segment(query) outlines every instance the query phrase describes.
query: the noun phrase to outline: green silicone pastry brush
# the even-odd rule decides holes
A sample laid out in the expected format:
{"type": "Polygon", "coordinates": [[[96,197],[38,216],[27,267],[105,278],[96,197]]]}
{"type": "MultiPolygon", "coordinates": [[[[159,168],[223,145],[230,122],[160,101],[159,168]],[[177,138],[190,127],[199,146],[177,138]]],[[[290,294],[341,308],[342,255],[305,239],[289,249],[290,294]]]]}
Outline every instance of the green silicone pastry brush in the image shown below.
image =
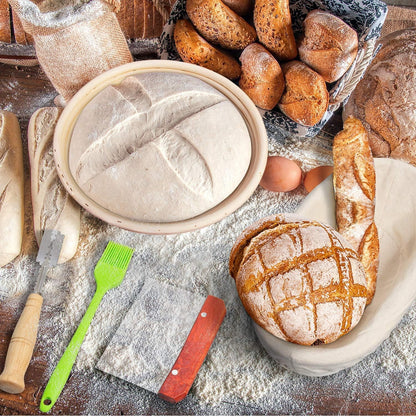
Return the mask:
{"type": "Polygon", "coordinates": [[[103,253],[94,270],[94,274],[96,282],[96,291],[78,327],[64,353],[51,376],[45,389],[40,404],[40,410],[47,413],[53,406],[57,400],[69,377],[71,370],[90,324],[103,297],[107,291],[120,285],[125,275],[133,253],[133,249],[110,241],[103,253]]]}

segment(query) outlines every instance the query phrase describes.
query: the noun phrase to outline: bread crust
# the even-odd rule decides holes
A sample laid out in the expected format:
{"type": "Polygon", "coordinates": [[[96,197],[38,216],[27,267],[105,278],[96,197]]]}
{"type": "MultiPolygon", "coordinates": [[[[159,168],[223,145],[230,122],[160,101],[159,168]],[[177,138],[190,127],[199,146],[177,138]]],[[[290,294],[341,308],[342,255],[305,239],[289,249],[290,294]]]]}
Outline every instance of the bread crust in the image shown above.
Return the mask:
{"type": "Polygon", "coordinates": [[[241,16],[245,16],[246,15],[252,10],[253,6],[253,1],[251,0],[223,0],[224,4],[226,5],[232,10],[236,13],[241,16]]]}
{"type": "Polygon", "coordinates": [[[286,61],[294,59],[297,55],[297,48],[292,26],[289,4],[289,0],[256,0],[254,10],[254,23],[259,41],[280,60],[286,61]]]}
{"type": "Polygon", "coordinates": [[[72,258],[75,254],[78,245],[80,226],[80,208],[65,190],[58,177],[53,159],[53,152],[52,148],[54,132],[61,110],[55,107],[48,107],[37,110],[31,117],[28,128],[28,145],[31,174],[31,188],[33,211],[33,217],[35,236],[39,245],[45,228],[59,230],[65,237],[59,258],[58,263],[63,263],[72,258]]]}
{"type": "Polygon", "coordinates": [[[231,56],[209,44],[204,38],[199,35],[193,25],[189,20],[182,19],[176,22],[174,30],[174,39],[176,48],[182,60],[185,62],[196,64],[214,71],[230,79],[236,79],[240,76],[241,68],[237,60],[231,56]]]}
{"type": "Polygon", "coordinates": [[[282,69],[284,74],[286,84],[286,88],[279,103],[280,110],[290,118],[300,124],[307,126],[312,126],[318,123],[324,115],[328,107],[329,101],[329,94],[324,79],[305,64],[299,61],[291,61],[282,65],[282,69]]]}
{"type": "Polygon", "coordinates": [[[342,20],[330,13],[320,10],[312,10],[306,17],[303,23],[304,33],[298,44],[299,56],[301,60],[321,75],[327,83],[331,83],[341,78],[352,64],[358,52],[358,37],[356,31],[353,29],[342,20]]]}
{"type": "Polygon", "coordinates": [[[371,302],[375,292],[379,257],[379,244],[377,228],[374,221],[375,207],[375,188],[376,184],[374,164],[367,133],[361,122],[350,116],[344,123],[344,129],[334,137],[333,148],[334,171],[333,176],[336,205],[336,219],[339,232],[350,242],[359,255],[365,269],[368,294],[367,305],[371,302]]]}
{"type": "Polygon", "coordinates": [[[247,94],[258,107],[267,110],[271,110],[276,106],[280,99],[284,90],[285,82],[282,69],[277,61],[270,52],[269,52],[261,45],[257,43],[253,43],[244,49],[243,53],[241,54],[240,59],[242,66],[242,71],[239,83],[240,88],[247,94]]]}
{"type": "Polygon", "coordinates": [[[365,274],[357,254],[343,237],[332,228],[316,221],[309,221],[292,214],[282,214],[265,218],[246,229],[238,239],[232,249],[230,257],[230,273],[234,277],[239,296],[247,312],[256,323],[275,336],[291,342],[306,345],[331,342],[348,332],[357,324],[365,308],[367,291],[365,285],[365,274]]]}
{"type": "Polygon", "coordinates": [[[257,37],[255,29],[240,16],[223,3],[221,0],[188,0],[186,3],[186,11],[190,19],[200,34],[209,42],[220,45],[224,48],[234,50],[241,50],[255,41],[257,37]]]}
{"type": "Polygon", "coordinates": [[[20,129],[17,117],[12,113],[6,111],[0,110],[0,267],[2,267],[14,259],[20,253],[22,244],[24,225],[24,186],[23,155],[20,129]]]}
{"type": "Polygon", "coordinates": [[[11,43],[11,37],[10,16],[10,10],[9,5],[7,0],[0,0],[0,42],[9,43],[11,43]]]}
{"type": "Polygon", "coordinates": [[[399,32],[395,32],[382,39],[381,48],[369,66],[363,78],[358,84],[344,107],[343,119],[353,116],[361,121],[368,133],[372,152],[375,157],[389,157],[405,161],[416,166],[416,126],[415,117],[416,95],[416,30],[408,29],[399,32]]]}

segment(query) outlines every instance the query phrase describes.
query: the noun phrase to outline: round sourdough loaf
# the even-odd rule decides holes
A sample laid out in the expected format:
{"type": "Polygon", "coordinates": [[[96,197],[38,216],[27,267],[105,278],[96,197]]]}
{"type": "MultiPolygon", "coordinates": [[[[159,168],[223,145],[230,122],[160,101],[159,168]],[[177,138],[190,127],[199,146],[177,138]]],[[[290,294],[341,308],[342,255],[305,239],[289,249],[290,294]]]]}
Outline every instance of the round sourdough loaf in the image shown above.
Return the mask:
{"type": "Polygon", "coordinates": [[[416,29],[406,29],[389,35],[382,39],[381,48],[367,70],[363,78],[357,85],[345,107],[343,116],[345,120],[351,115],[359,119],[367,130],[372,151],[375,157],[389,157],[402,160],[416,165],[416,29]]]}
{"type": "Polygon", "coordinates": [[[72,175],[87,196],[111,212],[134,220],[152,222],[171,222],[192,218],[217,205],[233,192],[245,176],[251,160],[251,141],[247,125],[237,108],[220,92],[203,81],[190,75],[162,71],[142,73],[125,78],[121,83],[104,88],[83,108],[74,126],[69,149],[69,164],[72,175]]]}
{"type": "Polygon", "coordinates": [[[306,345],[332,342],[352,329],[360,320],[366,304],[365,274],[357,254],[343,237],[331,227],[316,221],[307,221],[293,214],[282,214],[265,218],[246,229],[233,246],[230,257],[230,274],[235,280],[238,293],[247,312],[255,322],[276,337],[299,344],[306,345]]]}

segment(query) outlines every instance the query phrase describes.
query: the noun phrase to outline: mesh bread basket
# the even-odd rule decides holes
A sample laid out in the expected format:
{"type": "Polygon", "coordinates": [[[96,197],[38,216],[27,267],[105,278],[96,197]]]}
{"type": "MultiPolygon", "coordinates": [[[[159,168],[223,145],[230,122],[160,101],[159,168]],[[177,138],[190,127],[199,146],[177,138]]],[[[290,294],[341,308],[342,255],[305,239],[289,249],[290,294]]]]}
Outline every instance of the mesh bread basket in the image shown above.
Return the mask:
{"type": "MultiPolygon", "coordinates": [[[[327,11],[339,17],[357,31],[359,39],[359,48],[357,56],[353,64],[340,80],[328,86],[330,97],[330,105],[322,120],[316,125],[312,127],[303,126],[291,120],[276,108],[270,111],[262,111],[264,121],[270,137],[276,136],[280,137],[289,134],[302,137],[313,137],[317,135],[336,110],[347,100],[361,78],[376,52],[375,46],[387,13],[387,5],[379,0],[290,0],[290,6],[293,28],[296,36],[302,31],[302,23],[306,16],[311,10],[318,9],[327,11]]],[[[162,59],[180,60],[173,41],[173,29],[176,21],[186,16],[185,5],[187,0],[177,0],[173,7],[167,24],[161,36],[161,55],[162,59]]]]}

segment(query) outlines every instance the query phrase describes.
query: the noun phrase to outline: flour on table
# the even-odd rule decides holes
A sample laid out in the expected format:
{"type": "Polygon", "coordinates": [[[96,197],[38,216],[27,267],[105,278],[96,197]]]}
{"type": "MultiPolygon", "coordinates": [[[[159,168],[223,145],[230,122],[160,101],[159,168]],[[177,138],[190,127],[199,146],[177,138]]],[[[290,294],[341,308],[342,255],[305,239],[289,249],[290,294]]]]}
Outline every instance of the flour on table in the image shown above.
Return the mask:
{"type": "MultiPolygon", "coordinates": [[[[95,291],[93,270],[108,241],[113,240],[136,249],[122,284],[106,294],[91,324],[76,361],[72,378],[76,378],[78,373],[88,374],[88,381],[80,377],[80,383],[68,383],[59,399],[63,403],[71,404],[83,389],[88,389],[87,414],[106,414],[111,409],[135,408],[138,414],[150,408],[165,414],[172,414],[172,406],[159,399],[154,394],[97,370],[96,365],[138,294],[146,278],[150,277],[204,296],[211,294],[224,299],[227,309],[226,317],[186,399],[174,407],[176,412],[186,414],[236,414],[241,407],[253,414],[265,413],[270,409],[279,409],[281,414],[314,413],[313,400],[304,403],[296,397],[309,390],[312,394],[320,389],[346,391],[345,407],[339,411],[348,413],[348,403],[354,401],[371,401],[373,391],[385,391],[387,395],[396,393],[388,383],[393,374],[400,378],[400,383],[410,391],[416,389],[416,305],[414,304],[388,339],[376,351],[351,368],[330,376],[315,378],[303,376],[286,370],[266,354],[256,338],[252,324],[238,297],[234,282],[228,272],[228,259],[232,245],[244,229],[260,218],[280,212],[294,212],[306,193],[301,189],[286,194],[272,193],[259,187],[249,200],[232,215],[215,224],[191,233],[162,236],[144,235],[126,231],[107,224],[83,211],[79,247],[74,259],[51,270],[46,281],[37,346],[49,363],[47,374],[51,374],[75,331],[95,291]],[[104,390],[108,394],[105,401],[101,396],[104,390]]],[[[0,298],[4,306],[14,309],[22,306],[23,301],[33,288],[37,267],[35,259],[37,249],[29,220],[23,253],[18,259],[0,270],[0,298]]],[[[280,153],[277,144],[273,149],[280,153]]]]}

